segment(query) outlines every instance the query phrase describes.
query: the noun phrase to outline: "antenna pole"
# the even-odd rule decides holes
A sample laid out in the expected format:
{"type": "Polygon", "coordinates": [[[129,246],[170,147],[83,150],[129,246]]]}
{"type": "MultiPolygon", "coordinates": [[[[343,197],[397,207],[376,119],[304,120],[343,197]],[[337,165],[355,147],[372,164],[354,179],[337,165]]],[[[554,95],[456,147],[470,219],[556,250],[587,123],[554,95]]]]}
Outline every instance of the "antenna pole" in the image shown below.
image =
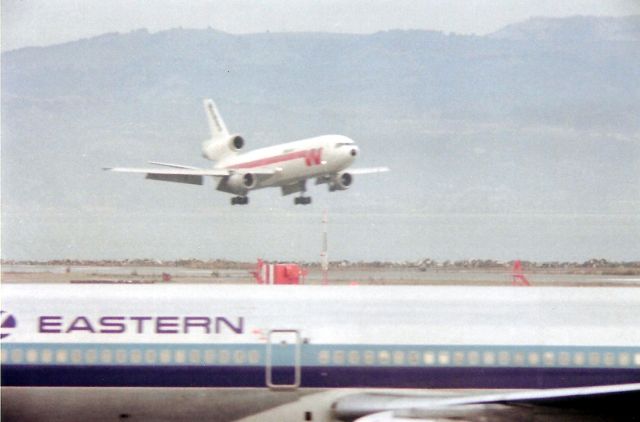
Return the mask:
{"type": "Polygon", "coordinates": [[[328,211],[325,209],[323,213],[322,223],[323,225],[323,238],[322,251],[320,255],[321,257],[322,281],[323,286],[328,284],[328,269],[329,265],[328,258],[328,246],[327,233],[328,215],[328,211]]]}

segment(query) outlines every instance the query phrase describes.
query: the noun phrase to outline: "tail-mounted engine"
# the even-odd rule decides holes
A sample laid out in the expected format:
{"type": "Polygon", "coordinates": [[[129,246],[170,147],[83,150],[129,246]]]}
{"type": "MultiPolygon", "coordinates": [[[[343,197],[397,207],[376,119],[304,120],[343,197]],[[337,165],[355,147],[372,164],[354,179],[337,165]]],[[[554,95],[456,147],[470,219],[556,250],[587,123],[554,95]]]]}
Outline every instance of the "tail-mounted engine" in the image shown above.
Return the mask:
{"type": "Polygon", "coordinates": [[[211,138],[203,142],[202,147],[202,153],[205,158],[216,161],[236,153],[244,147],[245,143],[243,138],[237,134],[229,134],[226,126],[214,102],[210,99],[204,99],[204,105],[205,111],[209,125],[211,134],[211,138]]]}
{"type": "Polygon", "coordinates": [[[342,172],[344,173],[339,173],[331,177],[329,184],[329,189],[331,192],[339,190],[346,190],[352,185],[353,181],[353,176],[347,172],[342,172]]]}
{"type": "Polygon", "coordinates": [[[245,143],[244,138],[236,134],[232,134],[228,138],[220,140],[210,139],[203,142],[202,151],[205,158],[212,160],[219,160],[225,156],[239,151],[244,147],[245,143]]]}

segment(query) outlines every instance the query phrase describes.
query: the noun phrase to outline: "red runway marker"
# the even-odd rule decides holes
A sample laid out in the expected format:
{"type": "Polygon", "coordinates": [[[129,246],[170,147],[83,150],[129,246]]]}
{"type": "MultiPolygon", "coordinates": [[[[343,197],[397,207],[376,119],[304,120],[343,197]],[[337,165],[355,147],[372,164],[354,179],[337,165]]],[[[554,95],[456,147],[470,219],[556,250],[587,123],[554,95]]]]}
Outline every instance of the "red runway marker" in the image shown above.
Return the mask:
{"type": "Polygon", "coordinates": [[[517,286],[529,286],[531,285],[525,276],[523,272],[522,265],[520,260],[516,260],[513,267],[512,274],[512,285],[517,286]]]}

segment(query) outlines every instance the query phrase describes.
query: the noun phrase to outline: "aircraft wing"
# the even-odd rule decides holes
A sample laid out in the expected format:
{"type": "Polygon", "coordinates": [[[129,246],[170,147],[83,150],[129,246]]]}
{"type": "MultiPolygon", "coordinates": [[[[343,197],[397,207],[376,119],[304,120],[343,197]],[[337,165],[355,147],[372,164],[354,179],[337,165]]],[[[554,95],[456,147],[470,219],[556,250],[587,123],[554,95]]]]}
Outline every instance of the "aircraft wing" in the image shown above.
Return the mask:
{"type": "MultiPolygon", "coordinates": [[[[152,162],[152,163],[171,168],[126,168],[122,167],[108,168],[102,168],[107,171],[130,173],[139,173],[146,174],[146,179],[192,184],[203,185],[203,176],[226,177],[235,174],[243,174],[248,172],[241,169],[204,169],[176,164],[152,162]]],[[[277,169],[265,168],[251,169],[251,174],[262,175],[271,175],[277,172],[277,169]]]]}
{"type": "Polygon", "coordinates": [[[155,168],[125,168],[117,167],[115,168],[103,168],[107,171],[131,173],[141,173],[155,175],[173,175],[196,176],[216,176],[221,177],[228,176],[233,173],[229,170],[223,169],[195,169],[177,168],[173,169],[155,168]]]}
{"type": "Polygon", "coordinates": [[[634,405],[640,397],[640,383],[630,384],[520,391],[489,394],[467,394],[451,396],[420,396],[401,394],[364,393],[351,395],[338,399],[333,406],[335,416],[341,420],[357,420],[357,422],[379,422],[452,419],[466,421],[507,421],[531,419],[567,421],[572,420],[592,420],[588,417],[595,417],[599,420],[620,420],[637,415],[633,413],[634,405]]]}
{"type": "Polygon", "coordinates": [[[346,171],[354,175],[369,174],[387,172],[391,170],[387,167],[376,167],[374,168],[362,168],[350,169],[346,171]]]}
{"type": "Polygon", "coordinates": [[[169,163],[159,162],[153,161],[149,161],[150,164],[158,165],[168,167],[185,169],[200,170],[200,168],[196,167],[179,164],[169,163]]]}

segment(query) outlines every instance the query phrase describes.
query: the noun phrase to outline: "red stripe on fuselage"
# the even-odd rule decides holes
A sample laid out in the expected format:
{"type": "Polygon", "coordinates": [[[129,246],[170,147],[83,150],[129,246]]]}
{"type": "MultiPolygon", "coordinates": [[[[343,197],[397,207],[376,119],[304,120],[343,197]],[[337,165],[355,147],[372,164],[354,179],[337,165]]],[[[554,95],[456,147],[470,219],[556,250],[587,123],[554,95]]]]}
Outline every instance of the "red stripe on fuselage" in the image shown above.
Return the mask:
{"type": "Polygon", "coordinates": [[[256,168],[301,158],[307,160],[307,166],[310,166],[314,164],[320,164],[321,160],[322,148],[308,150],[296,151],[289,153],[260,159],[243,163],[241,163],[229,166],[228,169],[235,169],[256,168]]]}

